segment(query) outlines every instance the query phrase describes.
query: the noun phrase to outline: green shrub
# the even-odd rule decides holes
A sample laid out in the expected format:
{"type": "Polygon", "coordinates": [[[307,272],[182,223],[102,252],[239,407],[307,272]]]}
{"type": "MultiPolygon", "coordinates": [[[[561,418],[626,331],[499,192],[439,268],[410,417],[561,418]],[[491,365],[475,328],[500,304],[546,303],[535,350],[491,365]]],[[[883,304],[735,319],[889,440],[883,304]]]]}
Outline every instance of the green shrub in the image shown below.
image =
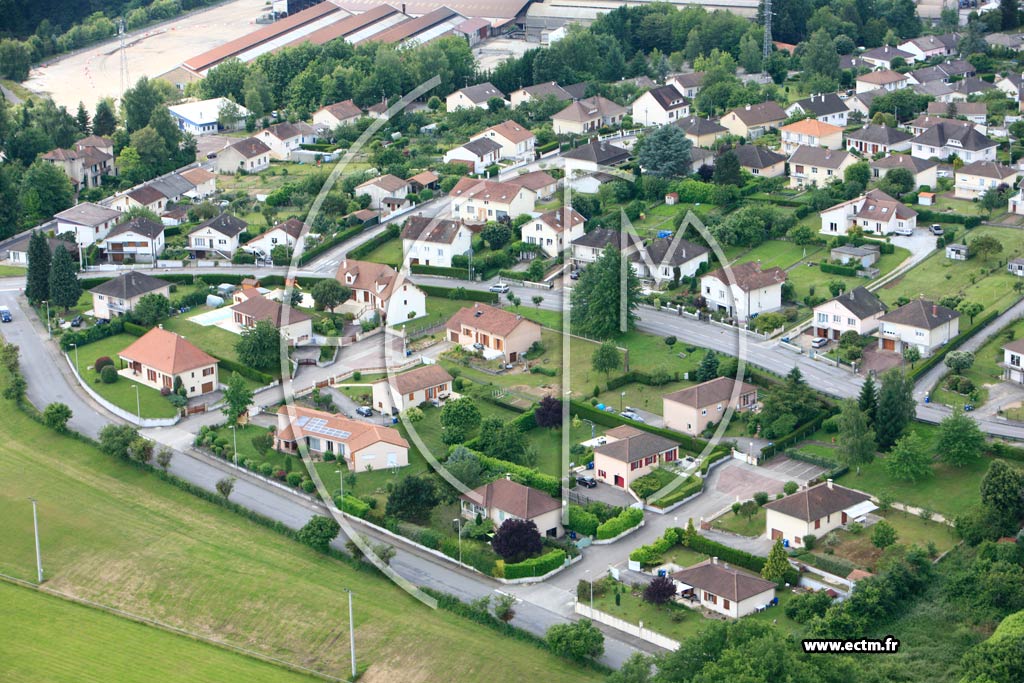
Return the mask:
{"type": "Polygon", "coordinates": [[[258,466],[259,473],[264,476],[269,477],[273,475],[274,469],[273,463],[264,462],[258,466]]]}
{"type": "Polygon", "coordinates": [[[530,372],[533,374],[541,374],[549,377],[553,377],[557,376],[557,368],[549,368],[538,365],[530,367],[530,372]]]}
{"type": "Polygon", "coordinates": [[[301,473],[297,472],[289,472],[286,477],[286,482],[291,486],[296,487],[300,485],[303,478],[301,473]]]}
{"type": "Polygon", "coordinates": [[[94,369],[97,373],[101,373],[104,367],[110,366],[114,366],[114,363],[110,357],[104,356],[97,359],[94,364],[94,369]]]}
{"type": "Polygon", "coordinates": [[[312,493],[317,489],[314,481],[308,479],[301,482],[301,487],[305,493],[312,493]]]}
{"type": "Polygon", "coordinates": [[[638,525],[642,522],[644,514],[642,509],[636,508],[627,508],[615,517],[601,524],[597,528],[597,539],[602,540],[611,539],[638,525]]]}
{"type": "Polygon", "coordinates": [[[562,566],[566,559],[566,552],[560,549],[556,549],[544,555],[526,560],[520,563],[504,565],[504,579],[514,579],[542,576],[562,566]]]}
{"type": "Polygon", "coordinates": [[[597,516],[581,507],[576,505],[569,505],[569,512],[568,527],[579,534],[587,536],[592,536],[596,533],[600,523],[597,516]]]}
{"type": "Polygon", "coordinates": [[[114,384],[118,379],[118,374],[116,368],[112,365],[108,365],[104,367],[100,373],[100,378],[104,384],[114,384]]]}

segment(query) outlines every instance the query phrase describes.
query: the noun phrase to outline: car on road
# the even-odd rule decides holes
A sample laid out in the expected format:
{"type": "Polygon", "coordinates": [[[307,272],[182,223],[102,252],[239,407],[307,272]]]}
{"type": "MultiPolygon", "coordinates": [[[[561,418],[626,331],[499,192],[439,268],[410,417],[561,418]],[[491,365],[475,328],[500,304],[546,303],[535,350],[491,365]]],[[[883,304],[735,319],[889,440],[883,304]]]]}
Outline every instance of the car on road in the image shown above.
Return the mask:
{"type": "Polygon", "coordinates": [[[12,322],[13,318],[11,313],[9,309],[5,306],[0,306],[0,322],[7,323],[12,322]]]}
{"type": "Polygon", "coordinates": [[[578,280],[580,276],[580,271],[576,270],[574,270],[570,272],[570,279],[574,280],[578,280]]]}
{"type": "Polygon", "coordinates": [[[479,351],[483,351],[485,347],[482,343],[478,342],[473,344],[473,348],[479,351]]]}
{"type": "Polygon", "coordinates": [[[683,461],[687,466],[691,466],[696,463],[696,460],[691,456],[686,456],[683,460],[683,461]]]}
{"type": "Polygon", "coordinates": [[[356,408],[356,414],[365,417],[373,417],[373,410],[368,406],[361,406],[356,408]]]}
{"type": "Polygon", "coordinates": [[[639,422],[644,423],[645,421],[643,417],[634,411],[626,410],[621,413],[620,415],[625,418],[639,422]]]}
{"type": "Polygon", "coordinates": [[[85,321],[81,315],[76,315],[71,321],[71,327],[76,328],[80,327],[83,323],[85,321]]]}
{"type": "Polygon", "coordinates": [[[576,480],[579,485],[588,488],[596,488],[597,484],[596,480],[591,476],[579,476],[576,480]]]}
{"type": "Polygon", "coordinates": [[[823,337],[814,337],[811,342],[811,348],[818,349],[823,347],[828,344],[828,339],[823,337]]]}
{"type": "Polygon", "coordinates": [[[510,286],[506,283],[501,282],[491,285],[487,290],[494,293],[504,294],[510,291],[510,286]]]}
{"type": "Polygon", "coordinates": [[[931,233],[936,236],[940,236],[944,234],[943,228],[938,224],[932,224],[929,229],[931,233]]]}

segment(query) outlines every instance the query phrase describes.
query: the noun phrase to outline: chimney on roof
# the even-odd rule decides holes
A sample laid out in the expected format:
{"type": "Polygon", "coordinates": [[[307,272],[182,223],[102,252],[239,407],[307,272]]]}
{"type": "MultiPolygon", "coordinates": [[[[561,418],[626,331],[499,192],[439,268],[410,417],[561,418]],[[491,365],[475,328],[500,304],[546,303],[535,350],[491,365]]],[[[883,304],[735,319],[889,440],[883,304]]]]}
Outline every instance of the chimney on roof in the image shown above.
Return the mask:
{"type": "Polygon", "coordinates": [[[745,107],[745,108],[747,111],[751,110],[751,105],[749,104],[748,103],[745,107]]]}
{"type": "Polygon", "coordinates": [[[834,485],[833,479],[830,478],[826,480],[826,481],[828,489],[832,490],[834,488],[833,483],[834,485]]]}
{"type": "Polygon", "coordinates": [[[933,302],[932,309],[932,316],[935,317],[937,316],[937,304],[933,302]]]}
{"type": "Polygon", "coordinates": [[[161,322],[159,325],[158,323],[158,328],[162,330],[163,329],[163,325],[161,322]]]}
{"type": "Polygon", "coordinates": [[[713,564],[718,564],[718,559],[720,559],[716,556],[715,556],[711,558],[712,565],[713,564]]]}
{"type": "Polygon", "coordinates": [[[507,481],[511,481],[511,475],[510,473],[506,473],[505,478],[507,481]]]}

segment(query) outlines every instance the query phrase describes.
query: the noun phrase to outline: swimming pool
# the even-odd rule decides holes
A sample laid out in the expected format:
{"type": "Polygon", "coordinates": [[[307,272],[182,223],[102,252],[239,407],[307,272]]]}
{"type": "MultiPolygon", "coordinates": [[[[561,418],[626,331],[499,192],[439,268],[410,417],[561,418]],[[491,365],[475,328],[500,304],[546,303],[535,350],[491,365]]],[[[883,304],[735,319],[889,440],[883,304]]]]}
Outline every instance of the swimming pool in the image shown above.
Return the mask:
{"type": "Polygon", "coordinates": [[[229,307],[215,309],[193,316],[187,320],[202,326],[213,326],[232,318],[232,309],[229,307]]]}

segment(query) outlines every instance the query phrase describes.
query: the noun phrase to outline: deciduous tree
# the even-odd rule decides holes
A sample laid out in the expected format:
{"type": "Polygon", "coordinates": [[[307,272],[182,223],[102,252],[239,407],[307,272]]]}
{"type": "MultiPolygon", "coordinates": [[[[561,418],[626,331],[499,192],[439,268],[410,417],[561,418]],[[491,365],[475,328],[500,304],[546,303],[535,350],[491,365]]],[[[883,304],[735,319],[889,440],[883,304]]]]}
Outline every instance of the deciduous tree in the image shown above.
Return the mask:
{"type": "Polygon", "coordinates": [[[408,476],[400,481],[388,496],[386,510],[388,516],[397,518],[416,523],[420,523],[428,519],[431,511],[439,502],[439,496],[433,481],[424,477],[408,476]]]}
{"type": "Polygon", "coordinates": [[[224,404],[222,409],[230,425],[237,425],[239,419],[248,409],[253,402],[253,393],[243,377],[237,373],[232,373],[223,396],[224,404]]]}
{"type": "Polygon", "coordinates": [[[577,622],[569,624],[557,624],[549,628],[546,635],[546,639],[552,652],[564,657],[577,660],[598,658],[604,651],[604,634],[587,619],[582,619],[577,622]]]}
{"type": "Polygon", "coordinates": [[[543,548],[542,539],[535,523],[531,520],[509,518],[504,521],[497,531],[492,541],[492,549],[507,562],[514,563],[539,554],[543,548]]]}
{"type": "Polygon", "coordinates": [[[894,527],[888,521],[882,520],[872,526],[871,541],[874,546],[883,550],[897,541],[897,533],[894,527]]]}
{"type": "Polygon", "coordinates": [[[676,587],[674,582],[669,576],[657,576],[644,588],[643,597],[646,602],[657,605],[661,605],[670,601],[676,595],[676,587]]]}
{"type": "Polygon", "coordinates": [[[273,323],[268,320],[260,320],[253,327],[242,331],[240,338],[236,343],[236,351],[241,362],[245,365],[261,370],[269,369],[279,363],[281,348],[281,335],[273,323]]]}
{"type": "Polygon", "coordinates": [[[930,467],[931,457],[925,450],[923,442],[913,430],[898,439],[886,457],[885,464],[888,474],[895,480],[915,482],[932,475],[932,471],[930,467]]]}
{"type": "Polygon", "coordinates": [[[48,404],[43,413],[43,421],[49,427],[57,431],[62,432],[66,431],[66,426],[72,415],[72,411],[66,404],[58,402],[48,404]]]}
{"type": "Polygon", "coordinates": [[[592,368],[596,371],[605,374],[607,380],[610,376],[611,372],[618,370],[622,367],[622,355],[617,346],[612,342],[604,342],[592,353],[591,364],[592,368]]]}
{"type": "MultiPolygon", "coordinates": [[[[673,178],[690,175],[690,157],[691,143],[681,128],[673,125],[663,125],[641,138],[637,146],[638,161],[646,173],[660,178],[673,178]]],[[[638,123],[647,123],[640,120],[638,123]]]]}
{"type": "Polygon", "coordinates": [[[330,546],[330,543],[340,534],[340,525],[332,518],[320,515],[314,515],[299,531],[297,537],[299,541],[321,552],[326,552],[330,546]]]}
{"type": "Polygon", "coordinates": [[[985,438],[974,419],[962,412],[954,412],[942,420],[939,426],[940,435],[937,445],[937,450],[942,460],[956,467],[964,467],[980,457],[985,443],[985,438]]]}
{"type": "Polygon", "coordinates": [[[328,310],[333,314],[336,307],[342,304],[350,298],[353,290],[341,284],[338,280],[331,278],[326,278],[321,280],[314,285],[311,292],[317,310],[328,310]]]}

